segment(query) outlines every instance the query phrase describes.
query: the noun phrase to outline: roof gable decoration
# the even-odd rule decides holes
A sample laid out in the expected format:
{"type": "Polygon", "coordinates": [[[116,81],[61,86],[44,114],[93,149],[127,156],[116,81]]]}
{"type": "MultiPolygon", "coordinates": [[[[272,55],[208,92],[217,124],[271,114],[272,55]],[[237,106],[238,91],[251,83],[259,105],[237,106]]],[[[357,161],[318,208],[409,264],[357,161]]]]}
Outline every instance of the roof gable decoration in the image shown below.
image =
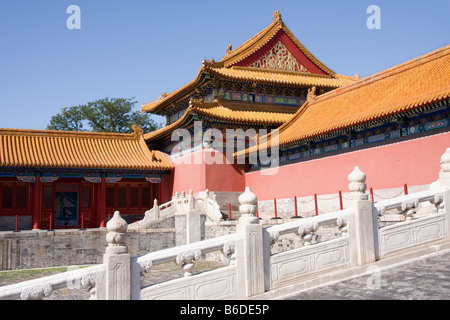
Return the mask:
{"type": "Polygon", "coordinates": [[[251,64],[250,67],[269,69],[287,71],[292,71],[309,72],[309,70],[300,63],[291,53],[285,46],[282,41],[278,41],[272,49],[264,56],[260,59],[251,64]]]}
{"type": "Polygon", "coordinates": [[[286,60],[286,57],[273,55],[274,51],[281,52],[290,53],[291,62],[294,58],[300,64],[296,69],[276,68],[269,68],[274,70],[305,72],[332,76],[336,75],[333,71],[327,67],[306,49],[287,27],[283,22],[279,10],[273,13],[273,21],[270,25],[241,45],[234,50],[230,44],[226,51],[226,55],[214,65],[217,67],[230,67],[234,66],[247,67],[259,67],[257,60],[263,60],[267,55],[277,57],[284,61],[286,60]]]}

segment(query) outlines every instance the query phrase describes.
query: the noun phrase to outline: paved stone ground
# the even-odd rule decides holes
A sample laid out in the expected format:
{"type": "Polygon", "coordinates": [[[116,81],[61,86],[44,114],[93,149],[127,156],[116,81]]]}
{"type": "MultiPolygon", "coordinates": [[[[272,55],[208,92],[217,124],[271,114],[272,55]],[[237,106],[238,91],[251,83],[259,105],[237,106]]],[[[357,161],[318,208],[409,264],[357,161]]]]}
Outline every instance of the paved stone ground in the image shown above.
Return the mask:
{"type": "Polygon", "coordinates": [[[369,275],[365,275],[333,284],[318,287],[280,298],[282,300],[450,300],[450,251],[437,254],[427,258],[417,259],[399,266],[386,269],[376,270],[380,273],[374,272],[369,275]]]}

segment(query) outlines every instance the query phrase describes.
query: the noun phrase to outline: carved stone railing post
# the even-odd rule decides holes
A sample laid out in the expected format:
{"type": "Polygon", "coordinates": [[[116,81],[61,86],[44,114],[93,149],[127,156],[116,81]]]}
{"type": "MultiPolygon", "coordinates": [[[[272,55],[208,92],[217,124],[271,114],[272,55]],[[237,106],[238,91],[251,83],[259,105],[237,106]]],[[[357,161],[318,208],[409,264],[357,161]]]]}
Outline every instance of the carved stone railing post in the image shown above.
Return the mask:
{"type": "Polygon", "coordinates": [[[450,187],[450,148],[447,148],[445,153],[441,156],[440,162],[440,166],[441,168],[439,174],[439,185],[442,186],[446,186],[450,187]]]}
{"type": "Polygon", "coordinates": [[[160,216],[160,211],[158,201],[155,197],[154,201],[153,210],[153,219],[158,219],[160,216]]]}
{"type": "Polygon", "coordinates": [[[154,199],[154,203],[153,208],[146,211],[144,217],[140,222],[139,220],[139,227],[146,229],[147,228],[151,225],[154,220],[159,218],[160,214],[160,213],[159,207],[157,199],[154,199]]]}
{"type": "Polygon", "coordinates": [[[182,190],[180,198],[183,200],[186,198],[186,195],[184,190],[182,190]]]}
{"type": "MultiPolygon", "coordinates": [[[[446,189],[440,196],[436,195],[434,200],[434,204],[436,207],[438,213],[443,213],[446,215],[447,229],[447,239],[450,240],[450,191],[446,189]]],[[[450,188],[450,148],[447,148],[445,153],[441,157],[440,161],[440,165],[441,169],[440,168],[439,176],[438,185],[442,187],[446,186],[450,188]]]]}
{"type": "Polygon", "coordinates": [[[105,300],[130,300],[130,257],[126,243],[128,224],[120,215],[119,211],[116,211],[111,219],[106,226],[108,232],[106,238],[108,244],[103,259],[106,269],[105,284],[105,300]]]}
{"type": "Polygon", "coordinates": [[[193,191],[190,189],[188,197],[188,205],[185,210],[186,218],[186,242],[187,244],[199,241],[201,241],[201,216],[199,211],[195,209],[195,199],[193,195],[193,191]]]}
{"type": "Polygon", "coordinates": [[[175,192],[175,194],[172,198],[174,207],[175,207],[175,212],[178,212],[179,204],[178,205],[179,201],[179,196],[178,192],[175,192]]]}
{"type": "Polygon", "coordinates": [[[210,192],[207,188],[205,191],[204,198],[204,203],[206,204],[208,199],[209,199],[210,192]]]}
{"type": "Polygon", "coordinates": [[[366,175],[356,166],[353,171],[348,176],[350,196],[352,200],[351,206],[354,208],[354,212],[353,219],[347,219],[348,227],[347,231],[350,238],[350,244],[352,257],[352,261],[354,264],[361,265],[373,262],[376,260],[378,249],[378,233],[377,212],[374,208],[366,193],[366,175]]]}
{"type": "Polygon", "coordinates": [[[189,190],[189,194],[188,199],[189,209],[195,209],[195,199],[193,195],[193,191],[191,190],[189,190]]]}
{"type": "Polygon", "coordinates": [[[353,200],[367,200],[369,196],[365,193],[366,189],[366,175],[356,166],[353,171],[349,174],[348,178],[349,184],[350,198],[353,200]]]}
{"type": "Polygon", "coordinates": [[[237,228],[237,233],[241,234],[236,243],[236,255],[237,277],[238,277],[237,286],[238,298],[243,298],[252,296],[258,294],[263,293],[265,289],[264,274],[264,256],[263,229],[256,214],[257,210],[257,199],[256,195],[252,193],[249,187],[246,187],[244,193],[240,195],[238,199],[240,204],[239,208],[241,215],[237,228]]]}

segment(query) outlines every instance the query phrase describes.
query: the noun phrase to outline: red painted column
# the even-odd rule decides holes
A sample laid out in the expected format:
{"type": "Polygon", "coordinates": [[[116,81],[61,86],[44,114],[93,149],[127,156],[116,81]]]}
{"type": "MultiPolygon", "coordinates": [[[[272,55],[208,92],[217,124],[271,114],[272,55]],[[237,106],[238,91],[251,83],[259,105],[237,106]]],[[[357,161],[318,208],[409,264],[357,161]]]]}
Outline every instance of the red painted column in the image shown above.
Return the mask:
{"type": "Polygon", "coordinates": [[[99,226],[101,206],[100,205],[100,187],[101,183],[93,183],[94,195],[94,211],[93,218],[94,216],[93,222],[95,227],[97,227],[97,222],[99,226]]]}
{"type": "Polygon", "coordinates": [[[278,218],[277,213],[277,203],[275,198],[274,201],[274,218],[277,219],[278,218]]]}
{"type": "Polygon", "coordinates": [[[49,230],[53,230],[53,213],[50,213],[49,218],[49,230]]]}
{"type": "Polygon", "coordinates": [[[159,204],[163,204],[164,203],[163,200],[164,200],[163,195],[163,182],[161,179],[161,182],[159,184],[159,192],[160,190],[159,194],[160,192],[159,196],[160,200],[159,198],[159,204]]]}
{"type": "Polygon", "coordinates": [[[32,228],[35,229],[39,229],[40,227],[40,222],[41,216],[40,218],[41,208],[41,184],[39,175],[38,175],[34,184],[33,191],[33,201],[32,222],[32,228]]]}
{"type": "Polygon", "coordinates": [[[106,216],[106,177],[102,176],[100,185],[99,198],[99,210],[98,215],[100,223],[99,227],[106,227],[106,220],[105,222],[106,216]]]}
{"type": "Polygon", "coordinates": [[[318,207],[317,198],[317,194],[314,194],[314,198],[315,210],[315,214],[317,217],[318,213],[318,207]]]}
{"type": "Polygon", "coordinates": [[[155,199],[154,194],[155,193],[154,190],[154,185],[155,185],[154,183],[150,183],[150,205],[151,209],[153,207],[154,199],[155,199]]]}
{"type": "Polygon", "coordinates": [[[294,203],[295,213],[295,217],[298,217],[298,213],[297,202],[297,198],[298,197],[294,196],[294,203]]]}

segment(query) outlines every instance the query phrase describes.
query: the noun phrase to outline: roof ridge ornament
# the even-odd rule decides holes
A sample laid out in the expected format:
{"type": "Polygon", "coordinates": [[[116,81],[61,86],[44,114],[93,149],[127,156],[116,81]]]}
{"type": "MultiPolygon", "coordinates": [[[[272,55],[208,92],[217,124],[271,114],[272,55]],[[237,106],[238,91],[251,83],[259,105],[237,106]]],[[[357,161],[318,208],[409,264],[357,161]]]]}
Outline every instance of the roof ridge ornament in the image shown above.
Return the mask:
{"type": "Polygon", "coordinates": [[[152,150],[151,152],[151,156],[152,162],[162,162],[160,161],[162,160],[157,158],[155,150],[152,150]]]}
{"type": "Polygon", "coordinates": [[[273,16],[273,22],[282,22],[282,17],[279,10],[277,9],[278,10],[274,11],[273,16]]]}
{"type": "Polygon", "coordinates": [[[231,54],[232,50],[232,44],[230,44],[232,43],[228,44],[226,51],[226,56],[230,54],[231,54]]]}
{"type": "Polygon", "coordinates": [[[133,124],[131,128],[132,128],[133,132],[132,135],[134,136],[132,137],[139,138],[143,137],[144,132],[142,128],[141,129],[141,125],[137,126],[136,124],[133,124]]]}
{"type": "Polygon", "coordinates": [[[215,60],[213,58],[212,61],[207,59],[203,59],[202,62],[202,67],[206,67],[211,66],[214,62],[215,64],[215,60]]]}
{"type": "Polygon", "coordinates": [[[195,109],[197,106],[202,107],[204,103],[204,99],[202,98],[198,99],[190,98],[189,103],[189,108],[195,109]]]}
{"type": "Polygon", "coordinates": [[[168,95],[167,92],[163,92],[158,98],[158,100],[162,100],[163,99],[168,95]]]}
{"type": "Polygon", "coordinates": [[[307,101],[309,100],[313,100],[316,96],[315,91],[316,93],[316,88],[317,87],[313,86],[309,89],[308,88],[307,95],[307,101]]]}

